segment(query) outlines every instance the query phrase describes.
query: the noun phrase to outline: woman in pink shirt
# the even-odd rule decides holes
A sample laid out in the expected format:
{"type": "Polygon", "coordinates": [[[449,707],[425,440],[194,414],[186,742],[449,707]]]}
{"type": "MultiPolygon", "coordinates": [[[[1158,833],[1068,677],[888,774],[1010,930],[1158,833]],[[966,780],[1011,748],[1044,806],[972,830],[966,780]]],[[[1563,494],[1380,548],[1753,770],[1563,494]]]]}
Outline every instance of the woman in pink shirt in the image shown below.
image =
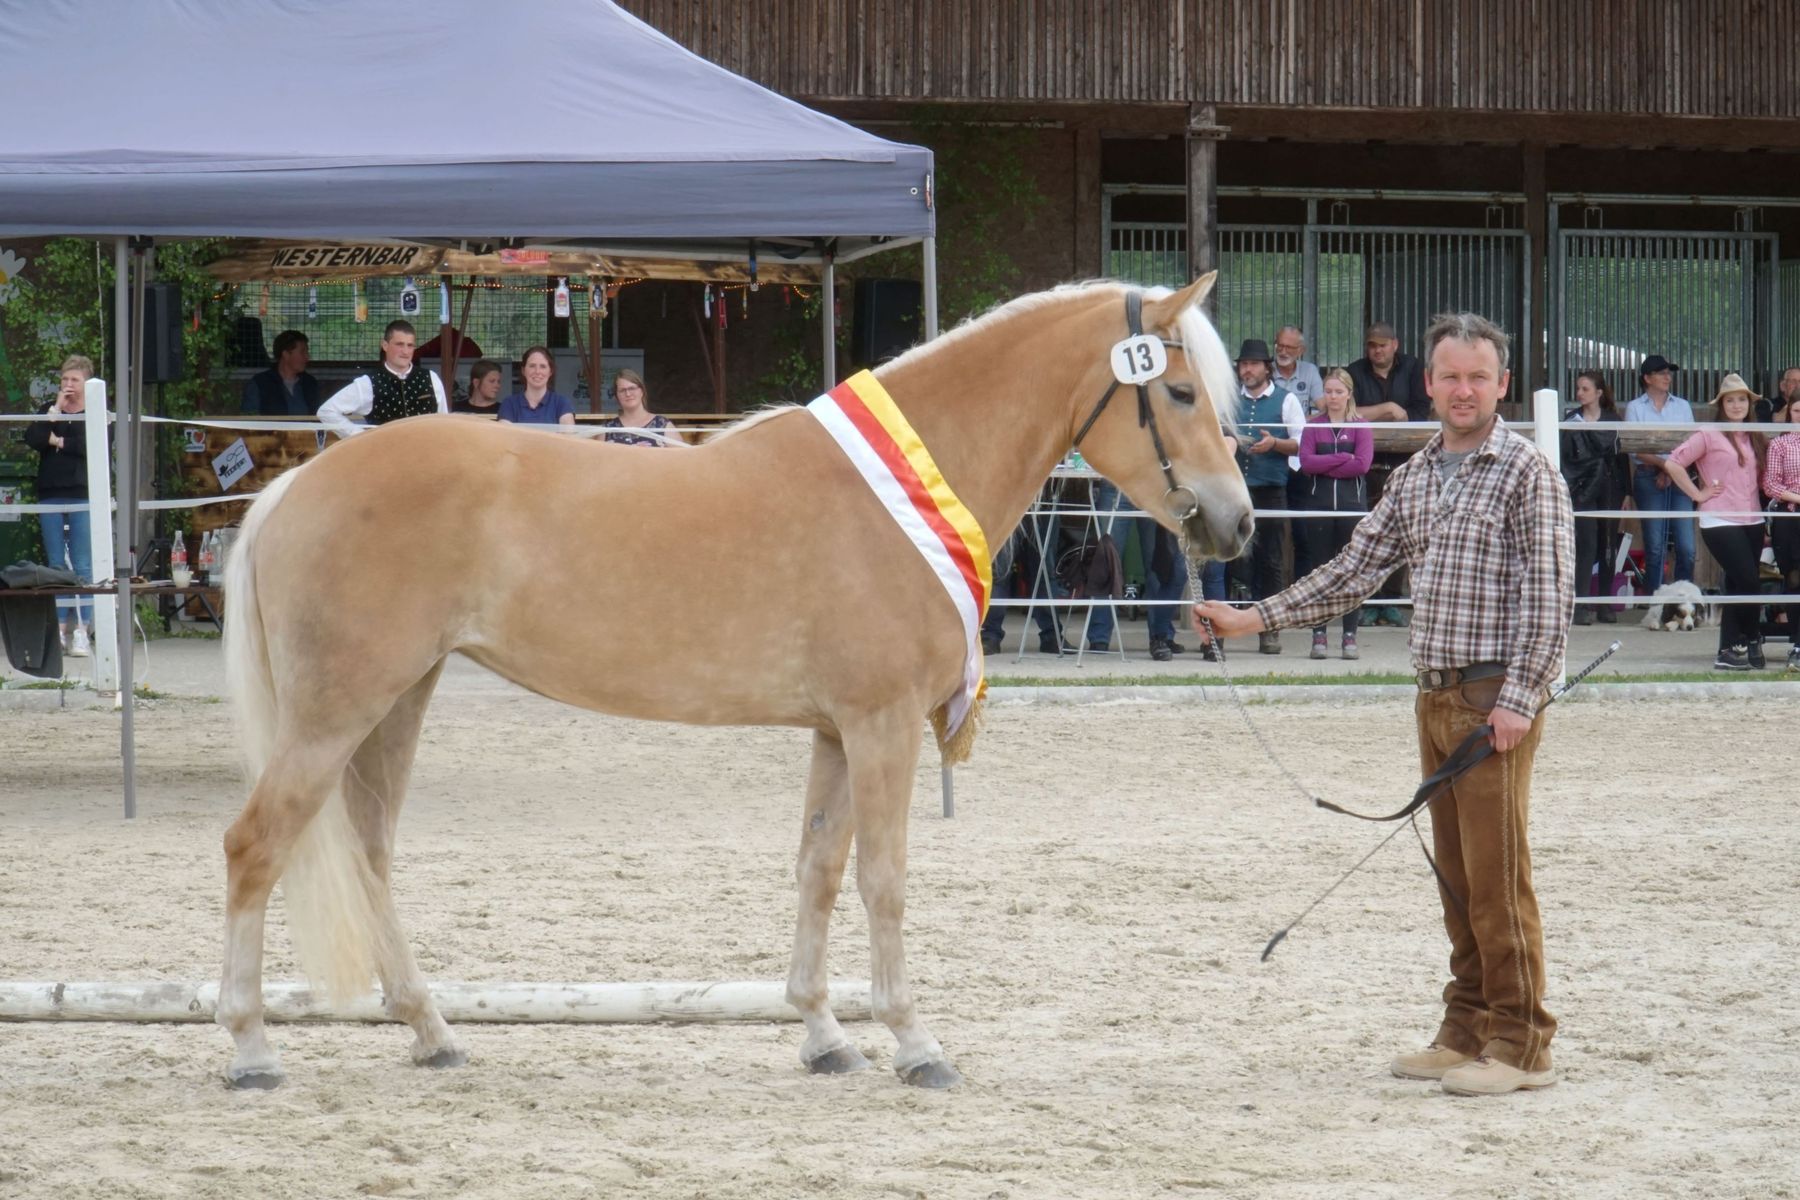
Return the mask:
{"type": "MultiPolygon", "coordinates": [[[[1725,376],[1714,402],[1714,418],[1723,428],[1696,431],[1668,456],[1669,475],[1675,486],[1698,503],[1701,538],[1723,570],[1727,594],[1754,595],[1760,591],[1759,562],[1764,542],[1760,481],[1766,453],[1766,439],[1759,433],[1730,431],[1729,425],[1748,423],[1756,396],[1740,376],[1734,373],[1725,376]],[[1697,466],[1701,482],[1697,485],[1688,475],[1687,467],[1697,466]]],[[[1725,605],[1715,669],[1742,671],[1765,666],[1756,603],[1725,605]]]]}
{"type": "MultiPolygon", "coordinates": [[[[1763,491],[1769,500],[1768,510],[1776,514],[1771,523],[1771,539],[1783,581],[1782,590],[1790,594],[1800,594],[1800,432],[1776,437],[1769,445],[1762,479],[1763,491]]],[[[1790,603],[1786,607],[1787,627],[1790,644],[1786,665],[1789,670],[1800,670],[1800,603],[1790,603]]]]}

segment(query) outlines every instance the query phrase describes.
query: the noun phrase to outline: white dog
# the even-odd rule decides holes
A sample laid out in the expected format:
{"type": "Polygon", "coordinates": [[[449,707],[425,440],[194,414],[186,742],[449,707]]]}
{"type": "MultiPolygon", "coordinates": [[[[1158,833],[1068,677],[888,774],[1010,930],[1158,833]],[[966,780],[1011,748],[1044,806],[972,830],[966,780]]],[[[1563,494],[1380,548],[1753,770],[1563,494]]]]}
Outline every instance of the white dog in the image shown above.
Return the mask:
{"type": "Polygon", "coordinates": [[[1716,622],[1715,606],[1706,604],[1701,589],[1691,581],[1677,581],[1658,587],[1652,597],[1653,602],[1642,621],[1643,628],[1671,631],[1689,631],[1716,622]]]}

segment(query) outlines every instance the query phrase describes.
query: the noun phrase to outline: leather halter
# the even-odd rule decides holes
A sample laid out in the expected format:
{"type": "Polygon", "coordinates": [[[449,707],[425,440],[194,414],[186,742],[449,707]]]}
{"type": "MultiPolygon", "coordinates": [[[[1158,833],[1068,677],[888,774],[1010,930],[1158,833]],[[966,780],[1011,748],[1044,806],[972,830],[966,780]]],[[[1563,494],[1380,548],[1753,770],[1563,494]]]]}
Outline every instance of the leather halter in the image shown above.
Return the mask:
{"type": "MultiPolygon", "coordinates": [[[[1158,461],[1168,486],[1163,499],[1176,521],[1185,522],[1200,511],[1200,501],[1194,490],[1176,481],[1149,399],[1147,385],[1139,382],[1136,386],[1139,427],[1148,429],[1158,461]],[[1186,497],[1172,502],[1171,497],[1186,497]]],[[[1116,377],[1097,402],[1075,436],[1072,445],[1078,449],[1084,438],[1121,385],[1116,377]]],[[[1142,293],[1128,290],[1125,298],[1126,318],[1130,336],[1143,335],[1141,316],[1142,293]]],[[[1164,341],[1164,345],[1182,348],[1181,343],[1164,341]]]]}

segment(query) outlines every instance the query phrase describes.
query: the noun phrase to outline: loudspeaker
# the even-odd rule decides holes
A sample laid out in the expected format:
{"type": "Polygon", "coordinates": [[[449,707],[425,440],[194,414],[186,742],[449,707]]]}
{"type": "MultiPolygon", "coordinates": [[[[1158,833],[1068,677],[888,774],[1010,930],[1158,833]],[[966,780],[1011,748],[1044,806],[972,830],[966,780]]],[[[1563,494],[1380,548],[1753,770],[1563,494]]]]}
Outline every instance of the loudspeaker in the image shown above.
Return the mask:
{"type": "Polygon", "coordinates": [[[164,383],[178,381],[184,374],[182,331],[182,306],[179,286],[172,283],[161,282],[147,284],[144,290],[143,313],[142,380],[147,383],[164,383]]]}
{"type": "Polygon", "coordinates": [[[922,286],[918,281],[899,279],[861,279],[856,282],[852,336],[852,356],[859,367],[872,367],[899,355],[919,341],[921,336],[922,286]]]}

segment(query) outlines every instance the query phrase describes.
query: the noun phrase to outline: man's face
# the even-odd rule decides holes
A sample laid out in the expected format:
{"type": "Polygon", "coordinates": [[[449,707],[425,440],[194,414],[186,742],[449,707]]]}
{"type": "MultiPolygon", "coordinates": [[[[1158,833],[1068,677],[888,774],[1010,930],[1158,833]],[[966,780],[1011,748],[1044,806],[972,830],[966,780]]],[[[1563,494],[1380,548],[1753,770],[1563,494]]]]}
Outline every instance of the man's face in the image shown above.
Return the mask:
{"type": "Polygon", "coordinates": [[[1244,388],[1252,392],[1260,391],[1270,378],[1269,364],[1257,359],[1245,359],[1239,361],[1237,365],[1238,376],[1244,388]]]}
{"type": "Polygon", "coordinates": [[[300,341],[284,351],[281,358],[280,369],[287,374],[297,374],[306,370],[310,361],[310,349],[307,341],[300,341]]]}
{"type": "Polygon", "coordinates": [[[409,368],[412,362],[416,345],[416,338],[414,334],[402,331],[396,331],[383,338],[382,344],[385,360],[389,366],[402,370],[409,368]]]}
{"type": "Polygon", "coordinates": [[[1297,334],[1290,331],[1285,331],[1278,335],[1274,343],[1274,352],[1277,365],[1285,370],[1291,369],[1303,356],[1305,345],[1303,339],[1297,334]]]}
{"type": "Polygon", "coordinates": [[[1397,353],[1398,343],[1396,338],[1369,337],[1365,343],[1365,352],[1372,366],[1381,371],[1385,371],[1393,365],[1397,353]]]}
{"type": "Polygon", "coordinates": [[[1780,394],[1784,401],[1791,402],[1800,391],[1800,369],[1789,369],[1782,375],[1779,386],[1780,394]]]}
{"type": "Polygon", "coordinates": [[[1660,394],[1669,392],[1672,388],[1673,376],[1672,370],[1666,369],[1647,373],[1644,378],[1646,391],[1660,394]]]}
{"type": "Polygon", "coordinates": [[[1448,432],[1470,433],[1485,428],[1493,418],[1510,382],[1510,372],[1501,369],[1496,349],[1492,343],[1482,340],[1470,343],[1447,338],[1438,344],[1425,371],[1427,390],[1433,401],[1434,411],[1448,432]]]}

